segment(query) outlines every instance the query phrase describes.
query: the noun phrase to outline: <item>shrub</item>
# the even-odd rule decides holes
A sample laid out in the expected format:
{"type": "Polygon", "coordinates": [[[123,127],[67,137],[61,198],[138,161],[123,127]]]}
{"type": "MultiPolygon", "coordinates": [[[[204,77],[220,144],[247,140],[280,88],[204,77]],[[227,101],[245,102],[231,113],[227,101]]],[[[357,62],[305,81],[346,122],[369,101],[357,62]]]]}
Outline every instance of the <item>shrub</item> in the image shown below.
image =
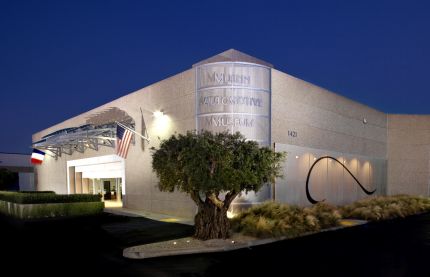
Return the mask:
{"type": "Polygon", "coordinates": [[[237,232],[258,237],[278,237],[282,236],[291,237],[295,237],[310,232],[318,231],[324,228],[333,227],[339,225],[340,213],[332,206],[322,203],[313,206],[308,208],[302,208],[295,206],[270,202],[255,206],[241,213],[232,219],[232,229],[237,232]]]}
{"type": "Polygon", "coordinates": [[[340,211],[344,217],[376,221],[408,216],[411,215],[430,211],[430,198],[418,196],[400,195],[393,196],[382,196],[360,200],[350,205],[343,206],[340,211]]]}
{"type": "Polygon", "coordinates": [[[51,192],[37,193],[28,193],[12,192],[0,191],[0,200],[21,204],[29,204],[52,203],[63,203],[86,202],[101,202],[101,195],[83,194],[74,194],[66,195],[56,194],[51,192]]]}
{"type": "Polygon", "coordinates": [[[1,168],[0,169],[0,190],[14,190],[18,189],[19,185],[19,177],[17,172],[12,172],[7,169],[1,168]]]}

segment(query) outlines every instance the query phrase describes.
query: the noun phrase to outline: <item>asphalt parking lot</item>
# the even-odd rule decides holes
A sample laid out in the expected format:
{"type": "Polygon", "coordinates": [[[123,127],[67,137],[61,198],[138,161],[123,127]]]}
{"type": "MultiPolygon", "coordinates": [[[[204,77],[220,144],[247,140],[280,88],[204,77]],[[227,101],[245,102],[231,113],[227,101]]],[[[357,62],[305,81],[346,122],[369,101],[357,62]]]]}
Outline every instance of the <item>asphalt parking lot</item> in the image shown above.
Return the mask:
{"type": "Polygon", "coordinates": [[[277,275],[281,271],[283,276],[305,276],[313,274],[336,276],[430,276],[430,270],[427,264],[430,257],[430,215],[428,214],[397,220],[348,228],[236,251],[219,253],[189,255],[141,260],[129,260],[122,257],[122,249],[134,245],[187,236],[193,231],[191,226],[174,223],[160,222],[144,218],[134,218],[105,214],[101,216],[69,219],[39,220],[25,223],[0,216],[0,235],[2,271],[19,275],[28,274],[50,276],[98,274],[98,276],[215,276],[248,275],[252,276],[277,275]]]}

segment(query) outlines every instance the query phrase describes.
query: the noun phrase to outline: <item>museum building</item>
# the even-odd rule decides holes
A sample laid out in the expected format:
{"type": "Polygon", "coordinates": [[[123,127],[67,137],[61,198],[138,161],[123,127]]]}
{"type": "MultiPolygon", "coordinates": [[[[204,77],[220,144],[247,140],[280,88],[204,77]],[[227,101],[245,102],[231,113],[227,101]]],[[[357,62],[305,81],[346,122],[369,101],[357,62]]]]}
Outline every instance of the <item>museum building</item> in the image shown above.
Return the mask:
{"type": "Polygon", "coordinates": [[[192,200],[186,194],[178,192],[170,193],[159,191],[157,178],[151,167],[151,147],[158,147],[160,139],[165,139],[175,133],[184,133],[190,130],[199,130],[240,132],[248,139],[257,141],[260,145],[287,152],[287,158],[283,166],[284,177],[266,186],[257,193],[242,194],[232,205],[232,212],[267,200],[300,205],[308,205],[322,200],[335,204],[345,204],[369,196],[405,193],[417,195],[429,195],[430,173],[430,115],[401,115],[387,114],[334,93],[275,69],[273,65],[233,49],[193,64],[192,68],[41,131],[33,135],[33,147],[46,153],[43,163],[34,167],[37,190],[53,190],[60,194],[79,193],[101,193],[107,207],[117,206],[157,213],[173,215],[190,218],[195,214],[196,208],[192,200]],[[115,154],[117,124],[137,132],[132,137],[126,159],[115,154]]]}

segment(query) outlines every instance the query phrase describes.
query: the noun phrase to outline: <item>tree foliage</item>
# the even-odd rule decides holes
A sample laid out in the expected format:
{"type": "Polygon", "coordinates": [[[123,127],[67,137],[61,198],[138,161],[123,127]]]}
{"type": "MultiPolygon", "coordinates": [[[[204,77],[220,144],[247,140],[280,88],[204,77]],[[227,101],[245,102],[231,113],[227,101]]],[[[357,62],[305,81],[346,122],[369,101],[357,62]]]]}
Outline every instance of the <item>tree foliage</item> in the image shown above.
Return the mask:
{"type": "Polygon", "coordinates": [[[266,147],[260,148],[256,142],[247,140],[239,133],[234,134],[222,133],[215,134],[205,131],[199,134],[189,132],[185,135],[173,135],[167,140],[162,141],[159,149],[154,152],[152,166],[160,180],[159,187],[161,191],[172,191],[176,189],[187,193],[200,192],[217,193],[231,191],[257,191],[266,183],[275,177],[280,177],[280,169],[279,164],[284,154],[274,152],[266,147]]]}
{"type": "Polygon", "coordinates": [[[12,189],[18,186],[18,173],[9,171],[9,170],[2,168],[0,170],[0,190],[7,190],[12,189]]]}
{"type": "Polygon", "coordinates": [[[154,170],[159,178],[159,188],[163,191],[171,191],[177,190],[188,193],[199,208],[199,212],[205,208],[210,207],[224,214],[236,196],[243,191],[258,191],[262,186],[280,175],[280,164],[285,154],[277,153],[266,147],[261,147],[254,141],[248,141],[239,133],[234,134],[222,133],[213,134],[207,130],[200,133],[188,132],[184,135],[172,135],[169,139],[162,141],[158,150],[154,149],[152,165],[154,170]],[[219,196],[224,193],[224,197],[219,196]]]}

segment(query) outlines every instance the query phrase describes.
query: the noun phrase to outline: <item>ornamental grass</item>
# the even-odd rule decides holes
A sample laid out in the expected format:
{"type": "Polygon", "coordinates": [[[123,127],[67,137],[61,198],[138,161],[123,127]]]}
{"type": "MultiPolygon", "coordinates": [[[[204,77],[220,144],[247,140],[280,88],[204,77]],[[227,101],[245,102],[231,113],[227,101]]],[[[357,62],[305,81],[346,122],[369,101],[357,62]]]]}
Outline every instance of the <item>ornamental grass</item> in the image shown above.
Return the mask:
{"type": "Polygon", "coordinates": [[[377,221],[398,218],[402,218],[407,216],[426,212],[430,212],[430,198],[418,196],[402,195],[397,195],[393,196],[379,196],[377,197],[364,199],[342,207],[340,208],[343,218],[352,218],[373,221],[377,221]]]}
{"type": "Polygon", "coordinates": [[[261,238],[274,237],[288,237],[286,238],[296,237],[308,233],[320,231],[322,229],[338,226],[341,216],[335,207],[324,203],[320,203],[311,207],[302,208],[298,206],[268,202],[253,207],[239,214],[232,219],[232,227],[233,231],[252,236],[261,238]]]}

